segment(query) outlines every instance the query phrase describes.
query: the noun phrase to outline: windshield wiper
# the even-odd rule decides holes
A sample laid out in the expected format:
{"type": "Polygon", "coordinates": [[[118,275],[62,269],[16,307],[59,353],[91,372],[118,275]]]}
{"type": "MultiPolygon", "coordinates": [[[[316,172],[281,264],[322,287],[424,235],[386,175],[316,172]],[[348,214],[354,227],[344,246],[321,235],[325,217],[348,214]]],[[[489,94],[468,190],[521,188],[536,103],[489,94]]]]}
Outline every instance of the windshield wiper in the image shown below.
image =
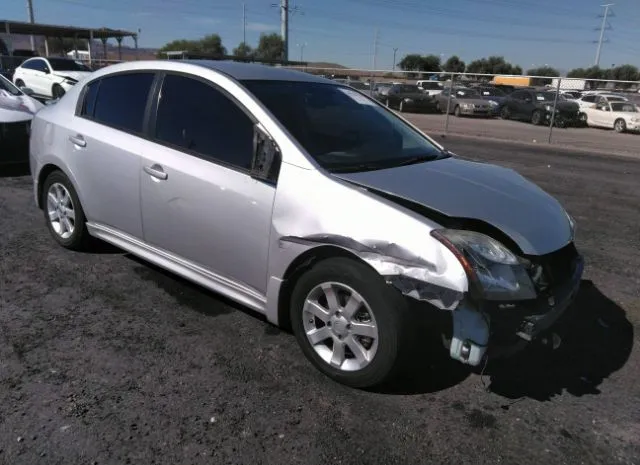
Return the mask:
{"type": "Polygon", "coordinates": [[[422,155],[416,156],[409,158],[403,160],[395,166],[404,166],[421,163],[435,160],[446,157],[446,154],[444,153],[437,155],[422,155]]]}

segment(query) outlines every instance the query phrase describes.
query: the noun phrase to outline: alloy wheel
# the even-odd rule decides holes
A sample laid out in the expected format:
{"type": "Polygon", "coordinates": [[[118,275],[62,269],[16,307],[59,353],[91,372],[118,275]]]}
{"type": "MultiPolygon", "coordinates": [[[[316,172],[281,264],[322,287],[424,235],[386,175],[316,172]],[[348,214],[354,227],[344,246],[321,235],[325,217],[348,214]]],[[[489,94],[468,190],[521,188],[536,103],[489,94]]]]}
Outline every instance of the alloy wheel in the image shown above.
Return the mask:
{"type": "Polygon", "coordinates": [[[70,193],[64,185],[60,183],[53,183],[50,187],[47,193],[47,211],[49,220],[52,228],[57,235],[63,239],[67,239],[75,232],[75,210],[70,193]]]}
{"type": "Polygon", "coordinates": [[[355,371],[363,369],[373,360],[378,347],[379,337],[377,324],[370,306],[360,294],[347,285],[335,282],[325,282],[313,288],[305,300],[303,310],[303,325],[308,341],[319,357],[333,368],[344,371],[355,371]]]}

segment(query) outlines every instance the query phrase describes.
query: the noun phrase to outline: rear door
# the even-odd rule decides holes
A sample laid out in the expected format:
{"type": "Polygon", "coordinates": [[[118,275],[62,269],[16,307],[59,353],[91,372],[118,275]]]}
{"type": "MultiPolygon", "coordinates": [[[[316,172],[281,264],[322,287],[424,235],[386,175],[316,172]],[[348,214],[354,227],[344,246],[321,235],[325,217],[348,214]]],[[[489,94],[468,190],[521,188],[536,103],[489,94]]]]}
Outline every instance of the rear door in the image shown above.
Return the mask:
{"type": "Polygon", "coordinates": [[[224,90],[213,83],[190,75],[167,73],[158,92],[156,112],[150,126],[150,141],[146,146],[140,171],[141,183],[142,211],[145,241],[214,273],[218,276],[240,282],[264,294],[266,289],[269,239],[272,209],[275,193],[275,184],[251,178],[250,170],[253,157],[255,120],[246,109],[224,90]]]}
{"type": "Polygon", "coordinates": [[[524,119],[528,117],[526,114],[526,104],[525,99],[528,95],[528,92],[521,90],[515,91],[510,95],[510,98],[507,104],[513,118],[518,119],[524,119]]]}
{"type": "Polygon", "coordinates": [[[141,158],[144,140],[143,136],[148,102],[155,76],[153,71],[138,71],[114,74],[89,82],[82,92],[81,103],[68,133],[68,152],[72,154],[76,177],[82,196],[83,206],[89,221],[101,224],[141,239],[142,229],[140,206],[140,183],[141,158]]]}

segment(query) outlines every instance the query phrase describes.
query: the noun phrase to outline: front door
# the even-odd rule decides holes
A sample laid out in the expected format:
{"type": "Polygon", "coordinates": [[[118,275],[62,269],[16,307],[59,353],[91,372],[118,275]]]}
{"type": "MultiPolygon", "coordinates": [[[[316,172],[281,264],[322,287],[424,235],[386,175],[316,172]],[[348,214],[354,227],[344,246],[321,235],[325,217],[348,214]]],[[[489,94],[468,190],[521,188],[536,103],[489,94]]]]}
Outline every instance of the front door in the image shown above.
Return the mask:
{"type": "Polygon", "coordinates": [[[136,237],[142,240],[142,227],[140,207],[140,171],[142,150],[145,141],[142,137],[146,107],[154,77],[154,72],[136,72],[106,77],[89,83],[83,97],[83,104],[69,126],[67,137],[68,153],[76,159],[72,165],[76,167],[76,177],[82,197],[83,207],[89,221],[102,224],[136,237]]]}
{"type": "Polygon", "coordinates": [[[268,251],[272,209],[276,186],[252,178],[249,174],[253,153],[254,121],[233,99],[211,83],[195,77],[167,74],[163,81],[158,100],[157,118],[151,128],[151,141],[145,148],[142,167],[140,171],[143,225],[145,241],[200,266],[216,274],[242,283],[262,293],[266,293],[268,251]]]}

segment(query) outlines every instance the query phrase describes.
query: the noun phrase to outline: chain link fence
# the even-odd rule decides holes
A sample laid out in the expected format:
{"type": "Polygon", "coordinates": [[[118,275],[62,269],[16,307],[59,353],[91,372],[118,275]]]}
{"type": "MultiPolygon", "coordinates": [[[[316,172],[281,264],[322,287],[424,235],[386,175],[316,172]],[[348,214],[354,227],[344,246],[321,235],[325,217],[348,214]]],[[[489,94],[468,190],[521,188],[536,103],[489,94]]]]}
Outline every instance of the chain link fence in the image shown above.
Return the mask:
{"type": "Polygon", "coordinates": [[[637,152],[638,137],[618,135],[622,133],[640,133],[640,81],[628,81],[558,77],[501,75],[440,72],[378,71],[358,69],[303,67],[299,66],[290,68],[343,82],[369,95],[398,112],[427,134],[474,136],[540,143],[555,143],[577,147],[604,150],[610,145],[620,146],[622,151],[637,152]],[[415,99],[426,100],[423,105],[416,105],[415,99]]]}

